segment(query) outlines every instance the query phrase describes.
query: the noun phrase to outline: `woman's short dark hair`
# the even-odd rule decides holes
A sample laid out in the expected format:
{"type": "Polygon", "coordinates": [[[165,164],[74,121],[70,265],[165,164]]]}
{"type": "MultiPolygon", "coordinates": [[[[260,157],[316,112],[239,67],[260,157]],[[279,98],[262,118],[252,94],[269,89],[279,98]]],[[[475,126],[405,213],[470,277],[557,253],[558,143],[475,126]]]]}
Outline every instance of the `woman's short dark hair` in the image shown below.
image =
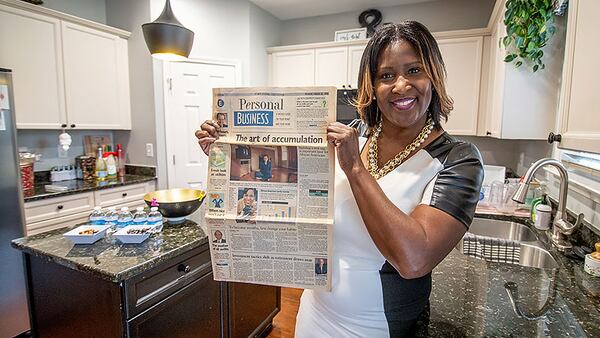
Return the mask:
{"type": "Polygon", "coordinates": [[[437,129],[441,127],[441,119],[447,120],[449,114],[453,107],[453,102],[446,92],[445,84],[446,72],[445,66],[436,40],[424,25],[415,21],[406,21],[396,24],[386,24],[379,28],[369,40],[362,56],[359,72],[357,97],[354,103],[362,119],[371,130],[379,121],[382,115],[378,110],[374,92],[378,58],[383,49],[392,43],[400,41],[406,41],[412,46],[420,59],[426,73],[432,83],[432,97],[428,109],[437,129]]]}

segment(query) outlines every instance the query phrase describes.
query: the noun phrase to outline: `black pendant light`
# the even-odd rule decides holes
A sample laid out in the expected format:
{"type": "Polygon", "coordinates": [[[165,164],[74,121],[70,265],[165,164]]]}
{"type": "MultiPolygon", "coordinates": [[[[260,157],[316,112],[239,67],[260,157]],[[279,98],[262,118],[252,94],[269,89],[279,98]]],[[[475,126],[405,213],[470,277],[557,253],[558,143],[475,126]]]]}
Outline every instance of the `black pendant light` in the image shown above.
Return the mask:
{"type": "Polygon", "coordinates": [[[182,25],[173,14],[169,0],[167,0],[164,8],[160,16],[154,22],[142,24],[142,28],[145,41],[153,57],[165,60],[180,60],[188,57],[192,48],[194,33],[182,25]]]}

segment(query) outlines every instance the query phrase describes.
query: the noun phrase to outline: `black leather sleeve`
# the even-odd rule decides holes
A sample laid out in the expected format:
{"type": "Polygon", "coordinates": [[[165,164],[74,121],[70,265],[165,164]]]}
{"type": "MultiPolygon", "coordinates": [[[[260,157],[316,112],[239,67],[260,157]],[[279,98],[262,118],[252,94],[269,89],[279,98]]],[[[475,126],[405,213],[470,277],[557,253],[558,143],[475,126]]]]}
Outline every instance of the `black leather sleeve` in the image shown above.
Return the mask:
{"type": "Polygon", "coordinates": [[[483,168],[481,156],[477,148],[472,144],[465,142],[460,142],[453,145],[444,158],[438,158],[445,167],[439,172],[434,184],[431,197],[430,205],[445,212],[454,217],[461,222],[468,228],[473,219],[480,192],[483,179],[483,168]]]}

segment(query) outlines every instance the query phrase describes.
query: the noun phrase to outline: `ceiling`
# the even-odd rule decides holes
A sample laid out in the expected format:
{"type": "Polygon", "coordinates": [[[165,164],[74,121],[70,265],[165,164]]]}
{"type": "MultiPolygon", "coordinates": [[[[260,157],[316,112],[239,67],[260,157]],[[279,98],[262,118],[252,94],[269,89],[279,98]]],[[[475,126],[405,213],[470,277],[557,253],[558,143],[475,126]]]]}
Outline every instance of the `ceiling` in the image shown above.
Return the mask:
{"type": "Polygon", "coordinates": [[[285,20],[342,13],[347,12],[354,12],[369,9],[427,2],[437,0],[249,0],[254,4],[270,13],[281,20],[285,20]]]}

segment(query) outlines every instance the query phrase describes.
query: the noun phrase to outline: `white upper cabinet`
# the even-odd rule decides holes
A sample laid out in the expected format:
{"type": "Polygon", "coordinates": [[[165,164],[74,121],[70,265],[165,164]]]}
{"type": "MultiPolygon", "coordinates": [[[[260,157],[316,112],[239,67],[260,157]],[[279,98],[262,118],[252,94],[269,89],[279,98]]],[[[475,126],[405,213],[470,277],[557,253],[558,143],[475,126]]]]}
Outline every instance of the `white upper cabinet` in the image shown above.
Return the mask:
{"type": "Polygon", "coordinates": [[[131,125],[128,71],[127,41],[117,36],[76,24],[62,22],[64,67],[66,96],[66,104],[69,120],[76,128],[85,129],[130,129],[131,125]]]}
{"type": "Polygon", "coordinates": [[[59,129],[63,127],[82,129],[131,129],[127,40],[129,33],[118,29],[81,19],[39,6],[35,6],[21,1],[7,0],[0,0],[0,40],[3,46],[0,50],[0,67],[12,69],[13,73],[15,100],[16,123],[18,129],[59,129]]]}
{"type": "Polygon", "coordinates": [[[598,34],[600,30],[600,22],[596,16],[600,11],[600,0],[570,0],[569,5],[567,39],[559,111],[560,116],[559,121],[561,140],[558,147],[600,153],[600,105],[597,101],[598,97],[597,83],[600,78],[600,68],[598,64],[598,56],[600,52],[600,46],[598,42],[598,34]]]}
{"type": "Polygon", "coordinates": [[[480,117],[485,120],[477,134],[506,139],[532,139],[545,140],[554,128],[558,103],[559,84],[561,75],[564,47],[561,40],[561,33],[565,31],[557,20],[557,31],[544,49],[544,58],[545,68],[535,73],[525,64],[518,69],[511,63],[504,63],[506,52],[504,46],[500,46],[499,41],[507,33],[503,22],[505,1],[498,1],[492,14],[492,29],[491,36],[484,44],[484,52],[489,61],[489,67],[485,70],[487,81],[485,101],[480,117]]]}
{"type": "Polygon", "coordinates": [[[358,79],[361,61],[363,53],[366,47],[366,44],[359,45],[348,46],[348,77],[347,82],[350,86],[350,88],[356,89],[358,86],[358,79]]]}
{"type": "Polygon", "coordinates": [[[314,85],[315,81],[314,71],[315,63],[315,53],[313,49],[304,50],[286,51],[269,54],[269,81],[271,86],[309,86],[314,85]]]}
{"type": "Polygon", "coordinates": [[[11,69],[13,73],[13,80],[15,101],[16,123],[18,128],[32,128],[55,129],[66,123],[62,53],[60,34],[60,20],[53,18],[6,6],[0,4],[0,40],[3,44],[0,48],[0,67],[11,69]]]}
{"type": "Polygon", "coordinates": [[[366,45],[365,41],[352,42],[343,42],[321,43],[291,46],[273,47],[268,49],[269,59],[269,85],[274,86],[335,86],[339,88],[357,88],[358,72],[363,51],[366,45]]]}
{"type": "Polygon", "coordinates": [[[348,66],[348,48],[345,46],[339,47],[319,48],[315,49],[315,85],[320,86],[339,86],[349,83],[347,82],[348,74],[347,76],[348,66]]]}
{"type": "Polygon", "coordinates": [[[454,102],[454,108],[449,117],[448,122],[444,124],[444,129],[451,134],[458,135],[477,135],[477,130],[479,103],[480,80],[481,76],[483,45],[483,36],[474,36],[476,37],[452,38],[437,38],[438,44],[443,57],[447,73],[447,77],[446,88],[447,92],[454,102]]]}

